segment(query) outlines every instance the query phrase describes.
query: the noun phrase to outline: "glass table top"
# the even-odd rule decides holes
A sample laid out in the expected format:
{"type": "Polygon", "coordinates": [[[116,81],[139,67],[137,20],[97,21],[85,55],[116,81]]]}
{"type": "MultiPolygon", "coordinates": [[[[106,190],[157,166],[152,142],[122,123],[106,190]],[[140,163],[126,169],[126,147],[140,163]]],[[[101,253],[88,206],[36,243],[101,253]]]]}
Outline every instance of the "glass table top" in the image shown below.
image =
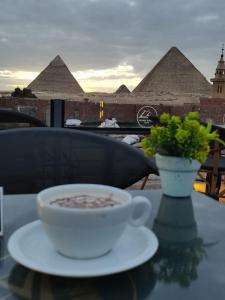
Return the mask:
{"type": "Polygon", "coordinates": [[[162,195],[160,190],[131,191],[131,195],[143,195],[150,199],[153,205],[153,212],[146,225],[154,231],[159,240],[159,248],[155,255],[147,262],[131,270],[117,274],[95,278],[66,278],[48,275],[33,271],[15,262],[8,253],[7,246],[8,239],[13,232],[21,226],[38,219],[36,210],[35,195],[10,195],[4,196],[4,236],[0,241],[1,258],[0,263],[0,299],[105,299],[109,300],[114,299],[124,300],[137,299],[183,299],[225,299],[225,206],[202,194],[193,192],[192,198],[170,198],[162,195]]]}

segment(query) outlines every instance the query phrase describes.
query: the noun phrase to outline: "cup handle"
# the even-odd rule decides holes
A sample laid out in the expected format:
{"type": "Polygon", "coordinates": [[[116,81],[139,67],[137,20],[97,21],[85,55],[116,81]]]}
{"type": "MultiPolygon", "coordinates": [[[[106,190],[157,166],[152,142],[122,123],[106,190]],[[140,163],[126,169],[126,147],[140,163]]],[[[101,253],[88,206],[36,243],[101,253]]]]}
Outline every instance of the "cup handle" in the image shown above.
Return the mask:
{"type": "Polygon", "coordinates": [[[152,209],[152,205],[150,201],[150,200],[145,197],[141,196],[137,196],[132,199],[133,203],[133,207],[131,215],[128,223],[135,227],[143,225],[147,220],[150,215],[152,209]],[[138,217],[135,216],[135,213],[138,214],[138,217]]]}

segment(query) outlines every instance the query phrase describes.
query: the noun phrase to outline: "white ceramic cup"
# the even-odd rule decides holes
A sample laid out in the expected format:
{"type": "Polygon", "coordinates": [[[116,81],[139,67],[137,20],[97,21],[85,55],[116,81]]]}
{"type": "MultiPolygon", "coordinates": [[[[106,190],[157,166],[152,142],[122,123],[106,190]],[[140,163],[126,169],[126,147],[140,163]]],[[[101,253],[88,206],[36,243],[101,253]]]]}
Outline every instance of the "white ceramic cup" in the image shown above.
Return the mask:
{"type": "Polygon", "coordinates": [[[37,196],[38,213],[48,236],[57,251],[65,256],[76,258],[94,258],[105,254],[112,249],[123,233],[127,225],[140,226],[144,224],[150,215],[151,209],[151,203],[147,198],[140,196],[132,197],[127,191],[117,188],[109,186],[93,184],[69,184],[48,188],[40,192],[37,196]],[[54,199],[77,195],[84,195],[88,195],[107,196],[111,195],[122,202],[117,205],[98,208],[74,208],[62,207],[50,204],[54,199]]]}

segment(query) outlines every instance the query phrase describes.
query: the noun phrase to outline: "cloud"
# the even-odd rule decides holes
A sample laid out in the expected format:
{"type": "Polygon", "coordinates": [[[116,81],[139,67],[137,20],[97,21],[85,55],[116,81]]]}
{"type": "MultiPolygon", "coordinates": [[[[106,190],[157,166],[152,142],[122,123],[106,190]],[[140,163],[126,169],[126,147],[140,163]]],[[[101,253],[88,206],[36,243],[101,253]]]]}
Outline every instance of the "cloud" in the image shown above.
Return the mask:
{"type": "Polygon", "coordinates": [[[129,0],[127,1],[128,5],[132,7],[137,5],[137,3],[138,2],[129,0]]]}
{"type": "Polygon", "coordinates": [[[110,0],[22,0],[18,1],[6,0],[1,2],[0,17],[0,70],[14,70],[28,72],[40,72],[58,53],[64,59],[70,70],[79,71],[111,69],[124,64],[133,66],[133,71],[140,79],[149,72],[170,47],[177,46],[199,69],[209,79],[214,73],[224,35],[225,21],[225,0],[191,0],[187,1],[181,0],[172,0],[168,1],[160,0],[110,0]]]}
{"type": "Polygon", "coordinates": [[[199,22],[203,22],[203,23],[207,22],[211,22],[216,20],[219,19],[219,16],[214,14],[206,14],[208,15],[203,15],[196,17],[196,21],[199,22]]]}
{"type": "Polygon", "coordinates": [[[84,90],[86,91],[84,92],[114,92],[123,84],[124,84],[130,89],[128,90],[133,90],[133,88],[137,86],[137,85],[140,81],[140,77],[133,77],[135,78],[119,79],[121,78],[109,79],[111,78],[100,80],[102,81],[94,79],[86,80],[80,80],[79,82],[84,90]]]}
{"type": "Polygon", "coordinates": [[[21,71],[16,71],[4,70],[0,70],[0,77],[7,78],[11,78],[21,80],[33,80],[38,74],[38,72],[21,71]]]}
{"type": "Polygon", "coordinates": [[[83,71],[74,72],[73,75],[79,82],[86,92],[91,92],[95,91],[104,92],[112,92],[116,90],[121,84],[125,84],[132,90],[139,83],[141,79],[134,71],[133,66],[129,65],[120,65],[113,68],[96,70],[92,69],[83,71]]]}
{"type": "MultiPolygon", "coordinates": [[[[103,69],[91,69],[73,72],[72,73],[73,75],[78,81],[86,92],[91,92],[95,91],[102,92],[111,92],[118,88],[122,84],[126,84],[131,90],[139,83],[141,79],[134,71],[133,66],[129,65],[120,65],[113,68],[103,69]]],[[[38,76],[39,72],[20,71],[0,70],[0,79],[9,79],[18,83],[16,84],[9,84],[8,87],[14,87],[16,86],[25,87],[33,80],[38,76]]]]}
{"type": "Polygon", "coordinates": [[[134,73],[134,69],[133,66],[129,65],[120,65],[118,66],[113,68],[105,69],[99,69],[101,70],[95,69],[91,69],[82,71],[78,71],[73,73],[74,77],[79,80],[79,79],[83,80],[84,79],[92,79],[90,78],[100,79],[116,77],[127,78],[134,77],[137,75],[134,73]]]}

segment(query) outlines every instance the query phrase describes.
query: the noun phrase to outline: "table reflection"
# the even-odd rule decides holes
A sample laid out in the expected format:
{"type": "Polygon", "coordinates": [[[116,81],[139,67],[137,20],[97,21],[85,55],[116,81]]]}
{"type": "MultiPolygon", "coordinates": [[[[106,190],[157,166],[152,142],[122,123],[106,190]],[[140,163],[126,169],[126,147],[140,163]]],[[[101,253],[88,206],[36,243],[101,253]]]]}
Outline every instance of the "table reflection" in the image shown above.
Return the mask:
{"type": "Polygon", "coordinates": [[[153,225],[153,230],[156,234],[159,240],[159,249],[154,259],[155,272],[156,272],[158,281],[163,281],[167,283],[176,282],[182,287],[189,286],[192,280],[198,279],[197,268],[200,263],[206,256],[206,252],[204,248],[204,244],[202,239],[198,237],[197,225],[195,220],[193,206],[191,197],[179,198],[175,198],[164,195],[162,195],[160,206],[153,225]]]}
{"type": "Polygon", "coordinates": [[[134,269],[129,272],[125,272],[114,275],[95,278],[65,278],[57,276],[53,276],[33,271],[18,264],[16,264],[10,273],[8,280],[9,289],[17,300],[18,296],[23,299],[65,299],[69,300],[76,299],[86,299],[84,300],[93,299],[123,299],[125,300],[136,299],[138,294],[138,299],[143,299],[150,294],[156,283],[156,275],[151,261],[150,261],[134,269]]]}
{"type": "Polygon", "coordinates": [[[195,220],[193,206],[191,197],[179,198],[170,197],[163,194],[162,196],[158,212],[153,225],[153,230],[156,234],[159,240],[161,247],[165,246],[169,246],[172,244],[178,244],[189,243],[197,238],[197,225],[195,220]]]}

